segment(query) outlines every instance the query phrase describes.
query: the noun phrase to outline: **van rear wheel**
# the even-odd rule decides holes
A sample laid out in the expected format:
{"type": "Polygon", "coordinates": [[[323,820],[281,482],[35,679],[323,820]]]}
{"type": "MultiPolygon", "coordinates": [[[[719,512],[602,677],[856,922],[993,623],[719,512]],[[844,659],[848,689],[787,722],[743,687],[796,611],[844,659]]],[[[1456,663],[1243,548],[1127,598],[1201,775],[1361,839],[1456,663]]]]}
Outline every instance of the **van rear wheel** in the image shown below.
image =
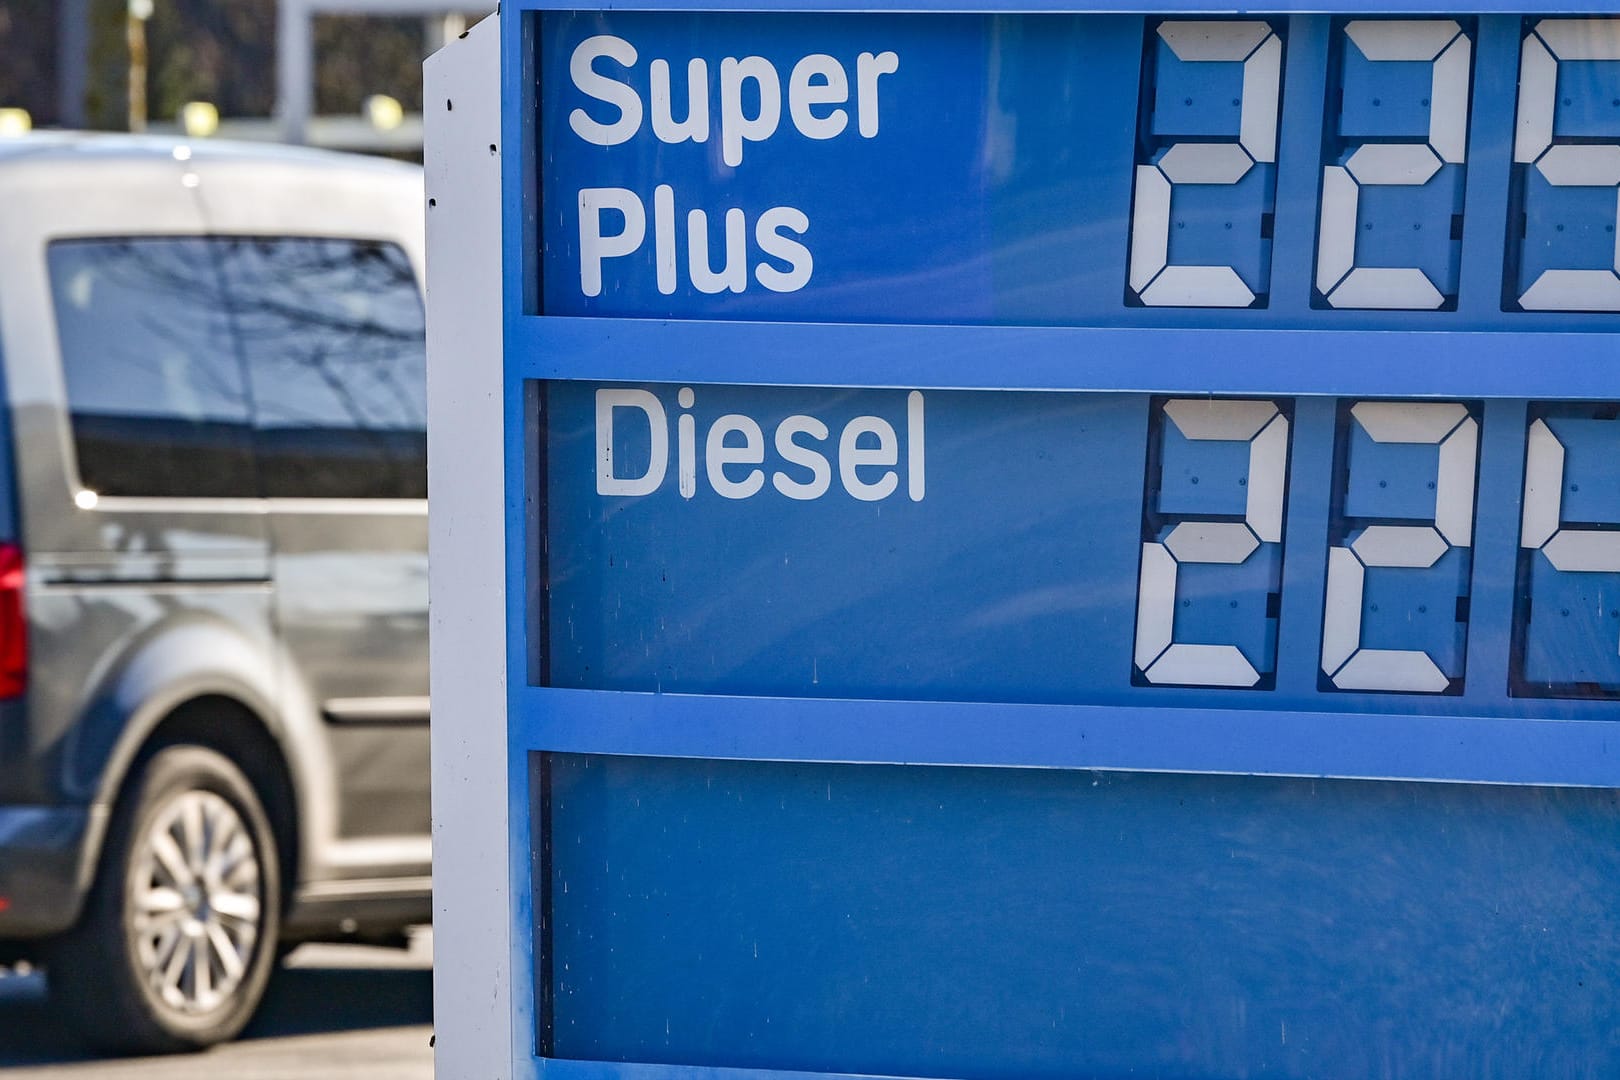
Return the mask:
{"type": "Polygon", "coordinates": [[[94,888],[79,926],[64,939],[52,958],[49,974],[52,1001],[74,1017],[87,1038],[103,1048],[148,1053],[198,1049],[236,1036],[258,1006],[276,956],[280,888],[275,840],[257,795],[239,769],[223,755],[200,746],[178,745],[162,749],[145,764],[114,815],[94,888]]]}

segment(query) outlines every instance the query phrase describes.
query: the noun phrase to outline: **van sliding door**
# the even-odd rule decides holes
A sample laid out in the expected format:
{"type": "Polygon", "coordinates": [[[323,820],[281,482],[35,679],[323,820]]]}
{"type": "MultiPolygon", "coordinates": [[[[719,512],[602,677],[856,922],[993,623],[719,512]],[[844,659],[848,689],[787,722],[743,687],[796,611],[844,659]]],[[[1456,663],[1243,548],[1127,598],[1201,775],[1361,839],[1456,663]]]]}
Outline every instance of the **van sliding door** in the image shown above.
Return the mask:
{"type": "Polygon", "coordinates": [[[236,329],[249,374],[260,489],[268,501],[276,626],[295,665],[290,674],[322,714],[339,776],[338,835],[345,840],[427,834],[428,827],[425,365],[422,304],[410,261],[400,247],[380,242],[301,238],[220,237],[215,240],[231,295],[236,329]]]}

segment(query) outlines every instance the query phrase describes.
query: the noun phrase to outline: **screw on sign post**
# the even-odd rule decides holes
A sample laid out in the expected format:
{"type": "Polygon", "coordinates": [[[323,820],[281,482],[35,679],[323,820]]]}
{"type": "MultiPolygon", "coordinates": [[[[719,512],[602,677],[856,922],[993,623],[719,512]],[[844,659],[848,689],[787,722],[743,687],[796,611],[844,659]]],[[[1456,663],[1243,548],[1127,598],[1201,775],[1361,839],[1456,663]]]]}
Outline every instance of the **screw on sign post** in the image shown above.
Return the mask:
{"type": "Polygon", "coordinates": [[[635,10],[505,3],[498,32],[482,29],[434,62],[468,88],[429,130],[433,432],[439,1059],[450,1075],[601,1077],[1468,1074],[1620,1071],[1620,916],[1604,900],[1620,881],[1620,375],[1616,210],[1620,181],[1620,16],[1456,10],[1405,0],[1333,13],[1028,5],[769,6],[710,1],[635,10]]]}

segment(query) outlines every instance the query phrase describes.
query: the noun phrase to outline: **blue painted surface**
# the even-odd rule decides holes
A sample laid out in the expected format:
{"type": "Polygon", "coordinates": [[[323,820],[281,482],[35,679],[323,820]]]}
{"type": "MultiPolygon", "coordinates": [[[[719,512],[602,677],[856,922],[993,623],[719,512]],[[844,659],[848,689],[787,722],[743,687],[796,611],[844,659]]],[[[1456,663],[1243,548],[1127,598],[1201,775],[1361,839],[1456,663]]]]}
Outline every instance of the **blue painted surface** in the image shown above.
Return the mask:
{"type": "Polygon", "coordinates": [[[1385,712],[1269,712],[1233,706],[1166,708],[1146,694],[1139,705],[1069,706],[691,695],[528,688],[514,696],[513,745],[578,753],[649,754],[705,758],[981,764],[1084,769],[1351,778],[1404,777],[1431,781],[1620,788],[1620,744],[1611,721],[1570,719],[1529,723],[1443,710],[1403,711],[1410,699],[1385,697],[1385,712]],[[814,741],[814,759],[804,751],[814,741]]]}
{"type": "MultiPolygon", "coordinates": [[[[545,13],[538,34],[540,214],[526,242],[544,248],[538,311],[558,315],[1020,325],[1274,327],[1530,331],[1546,322],[1513,302],[1544,268],[1613,265],[1613,190],[1548,186],[1533,167],[1511,163],[1522,21],[1468,16],[1459,21],[1473,55],[1466,163],[1445,165],[1423,185],[1361,186],[1355,265],[1420,267],[1447,298],[1445,310],[1414,312],[1331,310],[1313,288],[1316,251],[1322,165],[1343,164],[1362,145],[1420,140],[1428,124],[1429,63],[1369,62],[1347,41],[1343,21],[1301,16],[1270,21],[1285,44],[1276,163],[1260,162],[1236,184],[1176,184],[1169,239],[1171,265],[1231,265],[1261,298],[1251,310],[1142,307],[1126,299],[1135,163],[1156,162],[1176,143],[1235,143],[1242,63],[1178,61],[1155,32],[1162,20],[1125,16],[804,15],[686,15],[545,13]],[[812,53],[828,54],[848,73],[851,91],[844,130],[830,139],[801,135],[785,102],[774,134],[742,146],[735,166],[723,159],[720,71],[727,56],[769,60],[785,95],[795,62],[812,53]],[[582,291],[580,191],[623,188],[646,213],[644,238],[632,254],[604,260],[601,295],[582,291]],[[576,111],[602,125],[623,119],[622,108],[574,85],[570,62],[581,43],[606,34],[634,48],[632,63],[598,56],[590,71],[634,92],[642,122],[621,144],[590,146],[571,127],[576,111]],[[771,292],[753,276],[760,265],[784,267],[755,243],[754,226],[772,206],[802,210],[808,225],[794,235],[815,258],[809,283],[794,292],[771,292]],[[741,291],[699,292],[689,273],[688,212],[700,211],[711,266],[722,266],[723,216],[734,208],[744,214],[748,273],[741,291]],[[688,118],[687,60],[706,63],[709,121],[703,142],[654,138],[650,68],[655,58],[671,65],[673,120],[688,118]],[[869,100],[877,123],[870,137],[856,131],[858,54],[892,51],[899,69],[876,79],[869,100]],[[658,282],[654,187],[671,189],[672,282],[658,282]],[[1482,270],[1463,288],[1462,250],[1482,270]]],[[[1587,138],[1615,117],[1614,63],[1564,63],[1554,141],[1587,138]]],[[[1552,320],[1561,329],[1607,329],[1613,314],[1564,312],[1552,320]]],[[[610,210],[601,228],[616,233],[624,219],[610,210]]]]}
{"type": "MultiPolygon", "coordinates": [[[[1334,331],[1255,329],[933,326],[546,317],[517,319],[508,327],[509,373],[514,380],[716,383],[791,386],[878,386],[898,388],[1077,389],[1165,393],[1275,394],[1284,393],[1394,397],[1455,397],[1457,386],[1467,386],[1472,397],[1612,400],[1620,397],[1620,367],[1615,366],[1614,338],[1606,332],[1542,332],[1508,335],[1489,332],[1334,331]]],[[[1543,327],[1560,319],[1539,312],[1521,317],[1543,327]]]]}
{"type": "Polygon", "coordinates": [[[556,1055],[567,1058],[960,1077],[1112,1075],[1269,1076],[1611,1076],[1620,1066],[1620,943],[1609,898],[1620,863],[1615,792],[1160,776],[1042,770],[945,769],[560,756],[553,760],[556,1055]]]}
{"type": "MultiPolygon", "coordinates": [[[[1434,520],[1440,460],[1435,445],[1372,442],[1343,399],[1293,415],[1283,542],[1261,544],[1239,565],[1182,563],[1176,585],[1175,642],[1237,645],[1264,678],[1257,689],[1150,686],[1133,662],[1142,542],[1162,542],[1179,524],[1245,520],[1248,443],[1187,439],[1161,420],[1164,400],[1140,394],[923,392],[923,427],[909,431],[907,392],[655,385],[635,388],[657,402],[663,482],[649,495],[599,495],[597,386],[557,381],[546,395],[548,638],[544,646],[551,687],[693,694],[1225,708],[1344,712],[1393,708],[1387,694],[1347,693],[1318,678],[1329,547],[1350,545],[1368,526],[1426,527],[1434,520]],[[840,432],[863,414],[893,426],[894,466],[861,466],[864,484],[892,474],[893,493],[872,502],[853,498],[840,478],[840,432]],[[808,483],[810,471],[781,457],[773,434],[792,415],[823,422],[827,436],[797,443],[820,454],[828,490],[815,500],[790,499],[774,485],[808,483]],[[750,418],[762,432],[757,463],[707,464],[708,432],[725,416],[750,418]],[[681,494],[678,424],[692,422],[693,494],[681,494]],[[908,463],[914,450],[925,460],[923,498],[907,496],[908,463]],[[730,485],[752,477],[757,493],[732,499],[715,490],[713,476],[730,485]]],[[[1424,651],[1453,682],[1447,695],[1401,694],[1404,710],[1467,715],[1615,719],[1616,705],[1545,685],[1597,681],[1620,688],[1607,628],[1578,617],[1514,640],[1530,610],[1474,605],[1474,595],[1536,597],[1534,611],[1576,601],[1538,598],[1545,589],[1613,591],[1609,575],[1552,573],[1562,584],[1516,583],[1527,414],[1522,402],[1469,411],[1481,432],[1478,471],[1465,492],[1482,545],[1452,546],[1429,567],[1368,566],[1360,621],[1363,648],[1424,651]],[[1493,655],[1481,678],[1466,675],[1470,638],[1493,655]],[[1539,686],[1511,687],[1488,674],[1513,668],[1539,686]],[[1548,665],[1567,655],[1570,673],[1548,665]]],[[[1569,443],[1565,520],[1575,526],[1620,521],[1620,422],[1553,416],[1569,443]]],[[[653,419],[643,408],[619,407],[612,425],[613,477],[633,481],[652,470],[653,419]]]]}
{"type": "MultiPolygon", "coordinates": [[[[1264,305],[1243,311],[1133,307],[1125,281],[1133,166],[1191,131],[1231,139],[1230,64],[1150,65],[1152,9],[1123,3],[1113,15],[939,14],[758,11],[757,0],[591,13],[519,0],[505,40],[508,502],[515,971],[549,954],[573,973],[571,1053],[620,1063],[536,1058],[548,978],[516,994],[514,1066],[521,1076],[747,1077],[755,1068],[1005,1075],[1037,1073],[1075,1048],[1096,1071],[1268,1075],[1479,1073],[1599,1075],[1614,1071],[1613,920],[1587,902],[1614,880],[1612,793],[1620,780],[1615,704],[1590,693],[1620,684],[1609,627],[1545,619],[1550,604],[1593,610],[1613,574],[1558,574],[1518,545],[1526,424],[1561,402],[1620,400],[1614,315],[1517,312],[1517,293],[1546,266],[1602,266],[1614,196],[1543,185],[1511,160],[1523,5],[1476,5],[1462,21],[1476,48],[1467,161],[1419,189],[1365,189],[1357,265],[1423,265],[1455,302],[1440,312],[1330,311],[1313,291],[1321,170],[1366,141],[1422,134],[1422,71],[1344,59],[1333,16],[1274,17],[1286,47],[1279,161],[1233,187],[1181,191],[1171,262],[1213,261],[1260,203],[1273,215],[1229,250],[1264,305]],[[1140,541],[1153,538],[1150,394],[1276,397],[1294,409],[1285,541],[1242,567],[1185,567],[1176,641],[1234,641],[1268,674],[1263,691],[1145,686],[1130,662],[1140,541]],[[650,388],[675,418],[677,387],[694,386],[705,426],[724,408],[761,420],[769,473],[775,422],[800,411],[838,426],[860,412],[900,421],[910,389],[928,398],[928,497],[863,503],[833,489],[816,503],[715,497],[698,454],[698,492],[628,498],[596,495],[591,395],[607,383],[650,388]],[[1362,493],[1338,471],[1342,406],[1366,396],[1469,401],[1482,421],[1474,544],[1426,572],[1370,571],[1363,645],[1430,649],[1461,691],[1447,697],[1325,691],[1319,674],[1326,544],[1357,522],[1421,519],[1431,461],[1408,452],[1387,464],[1397,488],[1362,493]],[[808,140],[784,127],[729,168],[710,146],[570,144],[566,116],[583,102],[566,79],[571,45],[592,32],[635,39],[643,98],[651,57],[671,59],[681,111],[686,58],[767,55],[785,78],[797,56],[896,49],[901,70],[884,78],[881,137],[808,140]],[[697,206],[718,243],[725,208],[803,207],[817,270],[801,293],[706,294],[655,289],[652,187],[673,187],[679,223],[697,206]],[[623,185],[647,203],[648,248],[609,265],[600,299],[578,292],[578,189],[623,185]],[[529,752],[710,758],[676,763],[568,757],[567,827],[531,832],[529,752]],[[1007,992],[970,1048],[927,992],[968,963],[1007,992]],[[1051,766],[1055,771],[720,764],[712,758],[1051,766]],[[963,887],[997,917],[929,951],[963,887]],[[1252,774],[1484,781],[1527,788],[1252,779],[1252,774]],[[730,950],[744,927],[795,947],[765,966],[730,950]],[[860,988],[836,980],[858,962],[895,991],[853,1012],[860,988]],[[796,1031],[766,1033],[759,1008],[791,998],[796,1031]],[[974,835],[973,874],[927,886],[974,835]],[[1052,968],[1064,955],[1088,957],[1110,977],[1085,980],[1052,968]],[[863,875],[805,874],[816,856],[856,861],[863,875]],[[1078,1002],[1089,1016],[1035,1032],[1031,1021],[1078,1002]],[[817,779],[873,775],[817,802],[817,779]],[[558,949],[536,952],[536,926],[550,910],[558,949]],[[1170,803],[1191,794],[1200,811],[1188,832],[1170,803]],[[828,913],[883,930],[852,940],[828,913]],[[1170,108],[1176,119],[1143,114],[1143,87],[1170,108]],[[547,381],[544,419],[524,400],[547,381]],[[1461,233],[1427,227],[1461,209],[1461,233]],[[680,951],[713,946],[706,968],[680,951]]],[[[1568,523],[1616,521],[1601,433],[1561,430],[1584,484],[1566,505],[1568,523]]],[[[1174,481],[1186,464],[1231,479],[1244,467],[1229,445],[1203,443],[1173,469],[1158,514],[1242,513],[1174,481]]],[[[1606,64],[1560,73],[1588,96],[1558,109],[1556,133],[1610,136],[1606,64]]],[[[635,475],[649,454],[643,436],[620,432],[617,476],[635,475]]]]}
{"type": "MultiPolygon", "coordinates": [[[[556,383],[550,388],[550,672],[554,686],[680,692],[1046,701],[1128,693],[1145,451],[1146,402],[1084,395],[926,394],[927,493],[920,503],[905,494],[907,394],[890,391],[768,391],[706,386],[695,390],[697,442],[721,415],[744,413],[765,431],[765,474],[800,475],[775,453],[770,435],[789,414],[813,415],[832,430],[821,451],[837,456],[838,434],[856,415],[873,414],[899,429],[900,480],[893,496],[861,502],[844,490],[833,462],[828,494],[809,502],[786,498],[768,482],[749,499],[722,499],[700,465],[694,498],[679,495],[673,461],[662,489],[651,496],[610,499],[566,478],[591,475],[596,446],[592,387],[556,383]]],[[[642,444],[641,453],[619,456],[644,461],[650,425],[636,412],[614,428],[642,444]]],[[[674,387],[660,387],[672,428],[679,409],[674,387]]]]}

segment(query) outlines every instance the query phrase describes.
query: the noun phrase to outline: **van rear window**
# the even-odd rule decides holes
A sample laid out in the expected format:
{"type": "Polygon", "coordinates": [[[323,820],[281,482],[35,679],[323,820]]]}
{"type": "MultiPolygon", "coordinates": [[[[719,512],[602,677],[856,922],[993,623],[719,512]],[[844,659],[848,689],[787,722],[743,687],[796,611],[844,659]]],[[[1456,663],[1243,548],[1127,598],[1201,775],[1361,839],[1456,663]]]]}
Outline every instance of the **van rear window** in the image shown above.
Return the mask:
{"type": "Polygon", "coordinates": [[[48,257],[79,476],[84,486],[103,495],[424,498],[426,493],[424,317],[410,260],[397,245],[361,240],[283,237],[168,237],[52,242],[48,257]]]}
{"type": "Polygon", "coordinates": [[[426,497],[425,325],[421,298],[409,258],[397,245],[351,240],[300,238],[227,238],[216,241],[254,398],[259,469],[264,494],[274,497],[426,497]]]}
{"type": "Polygon", "coordinates": [[[103,495],[200,496],[252,496],[255,488],[249,399],[216,266],[205,241],[193,237],[60,241],[49,245],[48,262],[80,483],[103,495]]]}

